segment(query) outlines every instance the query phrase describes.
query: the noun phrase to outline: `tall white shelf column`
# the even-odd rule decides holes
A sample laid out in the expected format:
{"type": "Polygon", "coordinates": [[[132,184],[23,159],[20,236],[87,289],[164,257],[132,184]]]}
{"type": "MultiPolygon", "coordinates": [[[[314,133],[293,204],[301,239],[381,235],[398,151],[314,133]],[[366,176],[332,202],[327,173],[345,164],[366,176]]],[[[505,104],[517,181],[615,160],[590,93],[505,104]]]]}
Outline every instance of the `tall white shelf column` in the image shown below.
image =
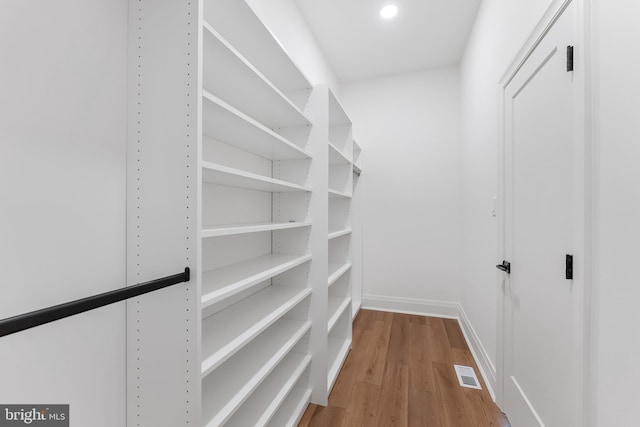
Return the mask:
{"type": "Polygon", "coordinates": [[[310,309],[313,303],[312,266],[316,258],[312,248],[315,220],[312,210],[315,190],[312,180],[317,161],[312,153],[314,126],[309,114],[313,93],[312,86],[244,1],[232,0],[204,0],[202,17],[202,150],[200,155],[201,181],[201,224],[200,231],[202,276],[201,402],[203,426],[239,426],[296,425],[311,397],[311,324],[310,309]]]}
{"type": "Polygon", "coordinates": [[[191,268],[191,280],[127,303],[127,419],[130,426],[296,426],[309,402],[324,404],[351,345],[351,323],[355,310],[353,260],[352,197],[354,189],[351,123],[328,86],[313,87],[244,0],[130,1],[127,274],[129,283],[141,282],[191,268]]]}
{"type": "Polygon", "coordinates": [[[342,106],[330,89],[328,95],[328,143],[327,150],[329,158],[328,194],[329,204],[327,213],[329,226],[328,243],[329,274],[327,279],[328,295],[328,314],[327,318],[328,330],[327,345],[328,349],[327,394],[331,390],[351,347],[352,333],[352,232],[353,165],[353,154],[352,123],[342,106]]]}
{"type": "Polygon", "coordinates": [[[362,222],[363,202],[363,194],[362,185],[360,181],[362,170],[362,149],[355,139],[353,141],[353,180],[351,220],[352,234],[352,315],[354,320],[362,305],[363,267],[363,226],[362,222]]]}
{"type": "Polygon", "coordinates": [[[128,302],[128,424],[144,426],[295,425],[310,400],[312,279],[313,205],[315,198],[311,181],[316,167],[311,150],[315,131],[308,113],[313,96],[312,86],[244,1],[231,0],[175,1],[161,0],[154,2],[130,1],[128,183],[128,281],[134,284],[190,267],[192,281],[128,302]]]}
{"type": "Polygon", "coordinates": [[[199,178],[198,157],[200,141],[199,62],[199,5],[197,1],[179,2],[164,0],[153,1],[131,0],[129,4],[128,60],[127,243],[127,283],[137,283],[169,275],[188,267],[191,271],[191,282],[177,285],[127,301],[127,425],[144,427],[198,425],[200,421],[200,359],[198,347],[200,342],[199,279],[199,178]]]}

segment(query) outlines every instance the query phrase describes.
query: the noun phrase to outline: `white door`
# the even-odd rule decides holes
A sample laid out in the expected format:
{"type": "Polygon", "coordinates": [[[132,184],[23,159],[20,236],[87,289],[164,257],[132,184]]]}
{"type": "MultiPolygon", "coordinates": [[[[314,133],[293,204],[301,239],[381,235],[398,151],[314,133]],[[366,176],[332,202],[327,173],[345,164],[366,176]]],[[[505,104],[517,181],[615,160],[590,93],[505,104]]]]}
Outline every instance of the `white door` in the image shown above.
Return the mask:
{"type": "Polygon", "coordinates": [[[583,141],[577,127],[579,106],[579,71],[568,71],[567,46],[573,46],[577,55],[580,49],[576,44],[576,5],[570,4],[507,85],[504,92],[505,170],[504,180],[505,188],[505,257],[511,264],[511,274],[505,274],[503,408],[514,427],[546,426],[551,427],[580,427],[582,332],[582,304],[583,292],[580,272],[575,268],[575,280],[566,279],[566,255],[573,255],[576,265],[582,261],[581,201],[582,171],[580,164],[583,141]]]}

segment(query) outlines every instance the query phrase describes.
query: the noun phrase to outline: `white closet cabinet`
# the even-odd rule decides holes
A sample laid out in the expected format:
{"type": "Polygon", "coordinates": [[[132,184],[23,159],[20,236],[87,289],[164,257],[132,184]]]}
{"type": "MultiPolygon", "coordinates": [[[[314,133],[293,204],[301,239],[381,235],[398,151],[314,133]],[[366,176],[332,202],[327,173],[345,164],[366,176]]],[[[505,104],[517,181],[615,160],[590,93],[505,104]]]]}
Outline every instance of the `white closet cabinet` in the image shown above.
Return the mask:
{"type": "Polygon", "coordinates": [[[361,307],[362,303],[362,282],[363,280],[362,273],[363,235],[362,218],[363,193],[360,178],[362,171],[362,160],[361,156],[362,150],[360,146],[354,138],[353,143],[353,174],[352,221],[352,317],[355,318],[361,307]]]}
{"type": "Polygon", "coordinates": [[[351,346],[352,300],[352,261],[351,257],[352,235],[352,226],[351,222],[353,183],[352,164],[353,146],[351,121],[333,93],[329,91],[328,114],[328,158],[329,176],[328,195],[329,199],[328,214],[329,229],[328,242],[329,274],[327,282],[328,286],[328,378],[327,389],[329,393],[351,346]]]}
{"type": "Polygon", "coordinates": [[[128,426],[295,426],[310,401],[323,405],[351,345],[351,322],[356,309],[352,286],[352,243],[353,146],[350,120],[327,86],[313,87],[244,0],[160,0],[152,2],[130,1],[127,274],[130,283],[145,281],[190,266],[191,282],[127,302],[128,426]]]}
{"type": "Polygon", "coordinates": [[[200,159],[202,174],[201,201],[201,373],[202,377],[201,426],[266,426],[273,422],[283,426],[296,424],[311,396],[310,372],[311,356],[309,344],[311,324],[309,313],[312,290],[310,277],[312,216],[310,210],[313,191],[310,176],[313,162],[310,143],[312,120],[309,115],[311,85],[258,20],[243,0],[210,0],[204,1],[202,55],[202,151],[200,159]]]}

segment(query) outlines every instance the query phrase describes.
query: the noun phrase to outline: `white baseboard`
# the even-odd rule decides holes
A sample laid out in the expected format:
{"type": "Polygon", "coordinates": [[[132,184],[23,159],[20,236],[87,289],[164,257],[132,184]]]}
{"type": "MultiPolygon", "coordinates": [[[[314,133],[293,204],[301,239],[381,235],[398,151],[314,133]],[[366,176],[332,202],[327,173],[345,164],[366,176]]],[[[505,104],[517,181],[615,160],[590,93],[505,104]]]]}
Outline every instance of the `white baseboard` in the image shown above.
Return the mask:
{"type": "Polygon", "coordinates": [[[457,319],[472,354],[492,398],[495,402],[496,398],[494,391],[496,387],[496,369],[481,342],[463,308],[459,303],[383,296],[375,295],[363,295],[362,308],[375,310],[435,317],[457,319]]]}
{"type": "Polygon", "coordinates": [[[457,319],[459,314],[458,304],[454,303],[446,302],[404,298],[370,295],[363,295],[362,308],[376,310],[418,315],[457,319]]]}
{"type": "Polygon", "coordinates": [[[496,397],[494,390],[497,388],[497,379],[496,369],[486,350],[475,331],[462,306],[458,304],[459,310],[459,315],[458,320],[470,350],[481,372],[480,372],[491,396],[495,403],[496,397]]]}

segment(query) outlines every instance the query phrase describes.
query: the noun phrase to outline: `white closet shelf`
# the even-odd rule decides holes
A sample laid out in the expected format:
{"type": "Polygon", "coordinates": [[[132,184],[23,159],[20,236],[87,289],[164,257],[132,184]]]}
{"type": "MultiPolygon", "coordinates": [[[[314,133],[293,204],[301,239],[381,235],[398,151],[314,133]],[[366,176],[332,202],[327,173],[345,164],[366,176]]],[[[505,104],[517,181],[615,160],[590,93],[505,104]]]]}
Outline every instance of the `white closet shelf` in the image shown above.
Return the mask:
{"type": "Polygon", "coordinates": [[[256,232],[273,231],[289,229],[309,227],[312,225],[311,221],[303,221],[299,222],[277,222],[255,223],[214,226],[203,226],[201,237],[205,238],[252,233],[256,232]]]}
{"type": "Polygon", "coordinates": [[[362,150],[360,146],[355,139],[352,140],[353,144],[353,163],[355,164],[359,164],[359,158],[362,152],[362,150]]]}
{"type": "Polygon", "coordinates": [[[201,306],[203,310],[229,297],[311,260],[312,256],[307,254],[301,255],[279,254],[268,254],[263,256],[216,269],[203,272],[202,277],[202,291],[201,306]]]}
{"type": "Polygon", "coordinates": [[[352,197],[352,195],[345,192],[341,192],[336,190],[330,189],[328,191],[330,199],[331,198],[346,198],[351,199],[352,197]]]}
{"type": "Polygon", "coordinates": [[[330,334],[340,317],[351,304],[351,298],[347,296],[348,297],[330,297],[328,300],[328,312],[329,316],[328,325],[328,330],[330,334]]]}
{"type": "Polygon", "coordinates": [[[270,192],[311,191],[311,188],[275,179],[229,167],[209,162],[202,162],[202,182],[233,187],[237,187],[259,191],[270,192]]]}
{"type": "Polygon", "coordinates": [[[306,408],[310,402],[311,393],[311,389],[302,387],[295,386],[291,391],[285,401],[278,410],[268,425],[270,427],[296,427],[298,424],[306,408]]]}
{"type": "Polygon", "coordinates": [[[337,338],[329,336],[328,353],[329,370],[328,373],[328,391],[330,391],[347,356],[351,345],[351,340],[347,339],[337,338]]]}
{"type": "Polygon", "coordinates": [[[208,23],[203,22],[204,31],[203,56],[204,60],[203,83],[204,89],[237,108],[270,128],[281,128],[303,126],[308,126],[312,124],[311,120],[287,97],[215,30],[208,23]]]}
{"type": "Polygon", "coordinates": [[[253,394],[251,397],[229,421],[225,426],[231,427],[235,426],[240,427],[265,427],[273,417],[283,403],[311,362],[311,356],[294,353],[289,353],[286,357],[253,394]]]}
{"type": "Polygon", "coordinates": [[[360,310],[361,308],[362,303],[359,301],[358,302],[354,301],[352,307],[352,319],[356,319],[355,318],[360,310]]]}
{"type": "Polygon", "coordinates": [[[351,228],[345,228],[347,229],[337,230],[329,233],[328,238],[329,240],[345,235],[353,233],[351,228]]]}
{"type": "Polygon", "coordinates": [[[362,170],[360,166],[355,163],[353,165],[353,171],[358,174],[361,174],[362,170]]]}
{"type": "Polygon", "coordinates": [[[283,316],[311,293],[311,288],[302,288],[272,285],[232,306],[203,320],[202,329],[202,377],[206,376],[272,324],[283,316]]]}
{"type": "Polygon", "coordinates": [[[203,134],[207,136],[270,160],[283,160],[310,158],[313,156],[307,151],[302,149],[257,121],[243,113],[227,103],[208,92],[203,90],[203,134]]]}
{"type": "Polygon", "coordinates": [[[349,262],[343,263],[329,263],[328,268],[329,275],[328,280],[328,286],[330,286],[334,283],[344,274],[352,267],[352,263],[348,261],[349,262]]]}
{"type": "Polygon", "coordinates": [[[310,90],[312,85],[303,73],[291,59],[280,43],[264,25],[246,1],[228,0],[219,0],[215,2],[205,2],[204,15],[206,20],[215,28],[250,61],[283,91],[291,91],[310,90]]]}
{"type": "Polygon", "coordinates": [[[345,110],[340,102],[335,96],[331,90],[329,90],[329,125],[334,126],[351,125],[352,123],[345,110]]]}
{"type": "Polygon", "coordinates": [[[346,164],[352,164],[351,160],[340,150],[333,144],[330,142],[328,143],[329,151],[329,165],[346,164]]]}
{"type": "Polygon", "coordinates": [[[206,377],[203,383],[203,415],[208,425],[222,425],[231,417],[240,406],[285,357],[307,332],[311,327],[311,321],[306,322],[288,319],[281,319],[273,325],[230,359],[206,377]]]}

